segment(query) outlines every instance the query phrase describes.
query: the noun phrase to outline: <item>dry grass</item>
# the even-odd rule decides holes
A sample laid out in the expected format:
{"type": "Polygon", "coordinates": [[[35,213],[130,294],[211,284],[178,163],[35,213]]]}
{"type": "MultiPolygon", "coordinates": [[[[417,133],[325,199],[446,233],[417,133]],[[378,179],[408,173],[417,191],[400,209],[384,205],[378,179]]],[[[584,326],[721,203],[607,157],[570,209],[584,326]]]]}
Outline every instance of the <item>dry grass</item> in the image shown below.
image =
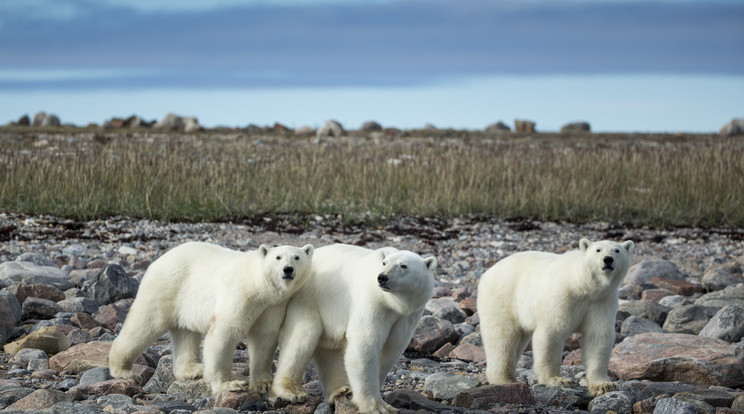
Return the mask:
{"type": "Polygon", "coordinates": [[[22,134],[14,131],[0,133],[0,211],[47,214],[83,219],[118,215],[174,220],[234,220],[255,215],[290,212],[311,213],[336,213],[372,219],[398,214],[451,216],[482,214],[504,217],[528,217],[546,220],[627,222],[638,225],[744,226],[744,141],[740,138],[723,139],[714,136],[660,137],[591,135],[577,138],[550,136],[504,138],[482,135],[463,138],[429,137],[372,140],[368,138],[327,140],[317,144],[308,138],[262,137],[262,142],[236,133],[190,135],[166,134],[157,135],[105,136],[79,132],[22,134]]]}

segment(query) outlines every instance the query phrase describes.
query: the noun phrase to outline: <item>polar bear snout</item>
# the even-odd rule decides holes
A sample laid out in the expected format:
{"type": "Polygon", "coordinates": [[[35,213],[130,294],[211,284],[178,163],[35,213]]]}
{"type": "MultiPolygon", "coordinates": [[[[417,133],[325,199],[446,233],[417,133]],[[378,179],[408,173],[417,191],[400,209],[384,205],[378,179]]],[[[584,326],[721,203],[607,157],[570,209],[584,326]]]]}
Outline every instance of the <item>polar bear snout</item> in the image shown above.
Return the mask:
{"type": "Polygon", "coordinates": [[[602,269],[605,270],[610,270],[610,271],[614,270],[614,258],[611,256],[604,256],[603,261],[604,265],[602,269]]]}
{"type": "Polygon", "coordinates": [[[283,279],[288,280],[293,280],[294,278],[294,268],[291,266],[286,266],[283,268],[283,272],[284,274],[283,279]]]}
{"type": "Polygon", "coordinates": [[[387,290],[391,289],[390,288],[389,283],[390,281],[388,276],[384,274],[380,273],[377,278],[378,283],[381,288],[387,290]]]}

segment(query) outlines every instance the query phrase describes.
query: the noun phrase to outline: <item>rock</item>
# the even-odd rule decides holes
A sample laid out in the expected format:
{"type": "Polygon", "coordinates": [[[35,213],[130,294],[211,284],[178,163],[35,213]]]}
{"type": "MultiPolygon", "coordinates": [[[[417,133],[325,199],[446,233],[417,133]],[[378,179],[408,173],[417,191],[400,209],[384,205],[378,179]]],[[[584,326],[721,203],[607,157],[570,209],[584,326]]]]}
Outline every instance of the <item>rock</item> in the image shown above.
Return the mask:
{"type": "Polygon", "coordinates": [[[198,131],[202,129],[196,117],[184,117],[183,120],[183,126],[184,132],[188,132],[186,133],[198,131]]]}
{"type": "MultiPolygon", "coordinates": [[[[660,299],[658,303],[671,309],[675,309],[685,305],[692,304],[692,299],[681,295],[674,295],[670,296],[666,296],[660,299]]],[[[668,314],[667,319],[670,318],[668,314]]]]}
{"type": "Polygon", "coordinates": [[[22,349],[30,348],[42,350],[48,354],[57,354],[70,348],[71,345],[69,340],[61,329],[56,326],[50,326],[48,327],[43,327],[36,331],[29,334],[23,338],[11,343],[5,345],[4,350],[8,353],[14,353],[18,352],[22,349]]]}
{"type": "Polygon", "coordinates": [[[52,286],[62,291],[72,288],[74,285],[68,279],[68,274],[62,270],[54,267],[46,266],[39,266],[29,262],[5,262],[0,264],[0,280],[5,280],[13,282],[20,282],[26,284],[39,284],[52,286]]]}
{"type": "Polygon", "coordinates": [[[537,402],[549,406],[566,408],[573,407],[581,409],[585,409],[593,398],[589,394],[587,388],[566,388],[555,386],[551,387],[541,384],[535,384],[530,388],[537,402]]]}
{"type": "Polygon", "coordinates": [[[12,404],[8,407],[10,410],[14,409],[27,410],[40,410],[49,408],[58,403],[64,401],[72,401],[71,396],[61,391],[46,389],[38,389],[12,404]]]}
{"type": "Polygon", "coordinates": [[[20,305],[15,295],[5,290],[0,290],[0,344],[5,344],[12,338],[15,336],[18,324],[21,320],[22,314],[20,305]]]}
{"type": "Polygon", "coordinates": [[[315,134],[315,130],[309,126],[301,126],[294,131],[294,135],[300,137],[309,137],[314,135],[315,134]]]}
{"type": "Polygon", "coordinates": [[[676,333],[684,333],[697,335],[706,325],[711,317],[709,309],[701,305],[689,304],[673,309],[669,312],[662,328],[669,332],[676,333]]]}
{"type": "Polygon", "coordinates": [[[114,303],[100,307],[97,314],[94,317],[94,319],[109,330],[114,331],[117,324],[124,322],[133,301],[132,299],[123,299],[114,303]]]}
{"type": "Polygon", "coordinates": [[[460,375],[440,372],[427,376],[424,383],[424,390],[430,392],[433,398],[438,400],[454,398],[457,393],[478,386],[480,382],[472,376],[468,375],[460,375]]]}
{"type": "Polygon", "coordinates": [[[479,347],[483,347],[483,343],[482,338],[480,332],[473,332],[471,333],[466,335],[461,338],[459,344],[471,344],[479,347]]]}
{"type": "Polygon", "coordinates": [[[126,273],[125,269],[119,265],[113,264],[105,266],[92,280],[85,283],[82,289],[86,295],[100,305],[107,305],[122,299],[131,298],[135,297],[139,284],[136,279],[129,277],[126,273]]]}
{"type": "Polygon", "coordinates": [[[485,129],[486,132],[497,133],[502,133],[511,132],[511,128],[507,125],[501,121],[498,122],[493,124],[488,125],[485,129]]]}
{"type": "Polygon", "coordinates": [[[204,380],[180,380],[176,379],[168,388],[167,393],[169,395],[176,396],[180,399],[181,398],[189,399],[206,398],[211,397],[211,388],[204,380]]]}
{"type": "Polygon", "coordinates": [[[361,133],[362,132],[367,132],[382,131],[382,126],[378,123],[374,121],[367,121],[362,124],[360,128],[361,133]]]}
{"type": "Polygon", "coordinates": [[[643,290],[641,296],[640,300],[648,300],[654,302],[659,303],[662,298],[676,294],[668,289],[656,288],[658,289],[651,289],[643,290]]]}
{"type": "Polygon", "coordinates": [[[703,287],[708,291],[716,291],[724,289],[729,286],[744,283],[744,277],[742,273],[742,265],[737,262],[730,263],[715,267],[706,271],[701,281],[703,287]]]}
{"type": "Polygon", "coordinates": [[[53,114],[48,114],[44,112],[38,112],[34,117],[32,125],[35,126],[60,126],[61,124],[59,117],[53,114]]]}
{"type": "Polygon", "coordinates": [[[70,342],[71,346],[83,343],[87,343],[93,341],[94,339],[89,333],[79,328],[75,328],[67,334],[67,337],[70,342]]]}
{"type": "Polygon", "coordinates": [[[692,404],[673,398],[664,398],[657,401],[653,414],[698,414],[697,410],[692,404]]]}
{"type": "Polygon", "coordinates": [[[154,125],[154,128],[168,130],[173,131],[182,130],[184,127],[184,121],[182,117],[172,113],[168,113],[162,120],[154,125]]]}
{"type": "Polygon", "coordinates": [[[70,389],[67,393],[74,395],[76,400],[79,399],[85,399],[92,395],[98,395],[121,394],[130,396],[134,396],[143,392],[143,389],[136,384],[134,380],[130,379],[114,379],[106,381],[76,386],[70,389]]]}
{"type": "Polygon", "coordinates": [[[32,348],[28,348],[24,349],[21,349],[10,358],[9,363],[23,366],[27,366],[29,362],[33,359],[49,359],[46,352],[44,350],[32,348]]]}
{"type": "Polygon", "coordinates": [[[27,298],[31,297],[49,300],[56,302],[65,299],[64,293],[60,290],[52,286],[33,284],[15,283],[7,289],[16,296],[21,306],[27,298]]]}
{"type": "Polygon", "coordinates": [[[338,137],[342,136],[345,131],[339,122],[332,120],[328,120],[323,128],[319,128],[316,132],[316,138],[333,137],[338,137]]]}
{"type": "Polygon", "coordinates": [[[679,270],[675,264],[667,260],[653,260],[645,259],[640,262],[632,265],[622,283],[623,285],[630,284],[640,285],[646,283],[651,283],[652,279],[657,278],[683,281],[685,277],[679,270]]]}
{"type": "Polygon", "coordinates": [[[57,313],[64,312],[64,309],[56,303],[50,300],[43,299],[32,297],[28,297],[23,303],[22,308],[22,320],[42,319],[43,320],[54,318],[57,313]]]}
{"type": "Polygon", "coordinates": [[[168,388],[175,380],[175,376],[173,370],[173,366],[172,355],[166,355],[161,357],[158,363],[154,373],[152,376],[143,388],[146,393],[163,393],[167,392],[168,388]]]}
{"type": "Polygon", "coordinates": [[[405,389],[397,389],[392,391],[385,396],[385,401],[389,404],[399,409],[416,410],[423,410],[426,412],[438,412],[450,410],[453,408],[452,407],[430,400],[425,396],[413,390],[405,389]]]}
{"type": "Polygon", "coordinates": [[[449,358],[457,359],[470,362],[482,362],[486,360],[485,352],[483,347],[474,345],[474,344],[465,343],[457,346],[448,354],[449,358]]]}
{"type": "Polygon", "coordinates": [[[101,366],[99,367],[92,368],[83,372],[80,378],[79,385],[87,385],[114,379],[111,375],[108,366],[101,366]]]}
{"type": "Polygon", "coordinates": [[[711,405],[706,402],[702,399],[690,393],[680,393],[673,396],[673,400],[674,399],[686,402],[691,404],[695,407],[697,414],[716,414],[716,409],[711,405]]]}
{"type": "Polygon", "coordinates": [[[632,301],[620,303],[618,309],[619,311],[623,311],[635,316],[645,318],[659,325],[663,324],[667,316],[669,309],[662,305],[648,300],[640,300],[636,301],[632,301]]]}
{"type": "Polygon", "coordinates": [[[214,407],[225,407],[239,410],[243,404],[244,404],[248,401],[262,401],[262,397],[258,393],[251,391],[244,392],[223,392],[216,396],[214,407]]]}
{"type": "MultiPolygon", "coordinates": [[[[73,325],[79,327],[80,329],[87,330],[97,327],[101,326],[100,322],[94,319],[90,314],[84,312],[80,312],[74,314],[70,319],[73,325]]],[[[85,298],[89,300],[91,299],[85,298]]]]}
{"type": "Polygon", "coordinates": [[[87,297],[76,297],[74,298],[66,299],[58,301],[57,304],[66,312],[75,313],[79,313],[83,312],[89,314],[93,314],[97,312],[99,308],[99,306],[94,300],[87,297]]]}
{"type": "Polygon", "coordinates": [[[731,343],[738,342],[744,337],[744,307],[737,305],[727,305],[722,308],[716,313],[699,333],[700,336],[720,339],[731,343]]]}
{"type": "MultiPolygon", "coordinates": [[[[96,367],[108,367],[108,354],[112,343],[106,342],[91,342],[89,343],[76,345],[63,352],[58,353],[50,358],[50,368],[60,372],[63,371],[70,371],[74,373],[80,373],[96,367]]],[[[140,354],[135,361],[135,364],[147,365],[145,360],[140,354]]]]}
{"type": "Polygon", "coordinates": [[[650,281],[653,285],[680,295],[687,296],[691,296],[697,293],[703,293],[704,289],[702,285],[682,280],[675,280],[655,277],[650,281]]]}
{"type": "Polygon", "coordinates": [[[535,127],[536,123],[532,121],[526,120],[521,120],[515,119],[514,122],[515,128],[515,132],[520,133],[535,133],[536,131],[535,127]]]}
{"type": "Polygon", "coordinates": [[[561,128],[561,133],[566,134],[586,132],[591,132],[590,124],[587,122],[573,122],[563,125],[561,128]]]}
{"type": "Polygon", "coordinates": [[[686,334],[672,334],[648,333],[625,338],[622,342],[613,348],[609,370],[622,380],[643,379],[654,381],[679,381],[703,385],[715,385],[733,387],[744,385],[744,360],[736,346],[721,340],[686,334]]]}
{"type": "Polygon", "coordinates": [[[38,266],[43,266],[56,267],[58,264],[51,259],[41,254],[33,252],[29,252],[19,255],[14,261],[23,262],[30,262],[38,266]]]}
{"type": "Polygon", "coordinates": [[[122,411],[127,412],[127,408],[130,408],[130,406],[136,405],[133,398],[127,395],[121,394],[112,394],[108,395],[105,395],[97,399],[96,402],[100,407],[106,407],[111,406],[114,412],[120,412],[122,411]]]}
{"type": "Polygon", "coordinates": [[[731,136],[735,135],[744,134],[744,118],[734,118],[729,122],[722,127],[719,133],[724,136],[731,136]]]}
{"type": "Polygon", "coordinates": [[[485,410],[490,408],[497,404],[536,404],[537,402],[530,389],[525,383],[516,383],[515,384],[499,385],[491,385],[468,389],[457,394],[452,401],[453,406],[474,410],[485,410]]]}
{"type": "Polygon", "coordinates": [[[630,336],[652,332],[664,332],[664,329],[655,322],[641,317],[631,315],[622,322],[620,333],[626,336],[630,336]]]}
{"type": "Polygon", "coordinates": [[[16,125],[23,126],[29,126],[31,122],[29,116],[26,114],[25,114],[15,122],[16,125]]]}
{"type": "Polygon", "coordinates": [[[721,308],[727,305],[736,304],[740,306],[744,306],[744,284],[737,285],[726,287],[725,289],[709,293],[702,296],[695,301],[695,304],[705,306],[721,308]]]}
{"type": "Polygon", "coordinates": [[[633,413],[633,406],[636,401],[635,394],[625,391],[613,391],[598,396],[591,401],[588,406],[588,410],[593,414],[604,414],[608,412],[623,413],[633,413]]]}
{"type": "Polygon", "coordinates": [[[0,409],[3,409],[32,393],[35,389],[19,386],[9,385],[7,386],[0,386],[0,409]]]}
{"type": "Polygon", "coordinates": [[[459,306],[452,298],[446,297],[440,298],[430,299],[426,305],[426,310],[430,312],[432,316],[434,316],[448,321],[454,324],[460,323],[464,321],[466,316],[464,312],[461,311],[459,306]]]}
{"type": "Polygon", "coordinates": [[[448,321],[432,316],[428,315],[421,318],[410,343],[407,349],[423,352],[432,352],[446,343],[454,343],[459,338],[452,324],[448,321]]]}

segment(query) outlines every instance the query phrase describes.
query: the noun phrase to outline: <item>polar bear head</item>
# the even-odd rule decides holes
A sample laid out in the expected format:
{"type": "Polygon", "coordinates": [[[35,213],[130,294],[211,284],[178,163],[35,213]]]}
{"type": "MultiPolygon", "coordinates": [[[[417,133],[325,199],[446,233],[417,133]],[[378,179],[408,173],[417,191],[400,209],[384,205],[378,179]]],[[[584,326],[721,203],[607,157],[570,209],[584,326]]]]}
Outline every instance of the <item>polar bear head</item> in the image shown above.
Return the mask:
{"type": "Polygon", "coordinates": [[[379,252],[382,259],[377,278],[378,287],[384,292],[397,297],[411,306],[416,307],[423,306],[431,297],[434,284],[434,275],[437,265],[437,260],[434,256],[423,258],[418,254],[408,251],[390,251],[383,249],[379,252]]]}
{"type": "Polygon", "coordinates": [[[311,272],[311,263],[314,250],[313,246],[309,244],[301,248],[285,245],[274,247],[263,245],[259,246],[259,253],[263,260],[263,274],[276,286],[283,290],[290,290],[294,291],[307,281],[311,272]]]}
{"type": "Polygon", "coordinates": [[[632,254],[634,251],[634,242],[629,240],[621,243],[606,240],[593,242],[585,238],[580,240],[579,245],[584,258],[584,263],[590,270],[593,275],[603,274],[611,282],[619,283],[625,275],[630,267],[632,254]]]}

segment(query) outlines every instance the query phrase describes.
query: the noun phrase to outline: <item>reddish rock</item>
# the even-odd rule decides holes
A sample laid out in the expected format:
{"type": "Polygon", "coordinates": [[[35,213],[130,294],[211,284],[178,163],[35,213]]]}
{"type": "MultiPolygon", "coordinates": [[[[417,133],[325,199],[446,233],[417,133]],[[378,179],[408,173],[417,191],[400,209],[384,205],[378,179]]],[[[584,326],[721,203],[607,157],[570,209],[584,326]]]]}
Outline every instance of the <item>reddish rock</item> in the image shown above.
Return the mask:
{"type": "Polygon", "coordinates": [[[628,337],[613,349],[609,370],[622,380],[643,379],[654,381],[680,381],[693,384],[738,387],[744,384],[744,359],[737,352],[736,344],[730,344],[719,339],[700,337],[696,335],[668,333],[647,333],[628,337]]]}
{"type": "Polygon", "coordinates": [[[449,358],[450,353],[455,349],[455,345],[454,345],[450,343],[446,343],[440,348],[432,354],[433,356],[441,358],[449,358]]]}
{"type": "Polygon", "coordinates": [[[474,388],[458,393],[454,398],[452,402],[454,406],[472,409],[488,409],[493,405],[498,403],[515,404],[536,404],[536,400],[528,385],[523,383],[515,383],[517,384],[497,385],[492,385],[474,388]]]}
{"type": "Polygon", "coordinates": [[[32,297],[49,300],[56,302],[65,299],[64,293],[60,290],[52,286],[39,284],[31,284],[15,283],[9,289],[9,291],[14,294],[18,300],[19,304],[23,304],[28,297],[32,297]]]}
{"type": "Polygon", "coordinates": [[[563,360],[562,365],[581,365],[581,360],[582,354],[581,349],[575,349],[567,354],[565,358],[563,360]]]}
{"type": "Polygon", "coordinates": [[[458,340],[458,336],[452,324],[448,321],[432,316],[424,316],[420,321],[408,346],[408,349],[423,352],[431,352],[439,348],[448,342],[452,343],[458,340]]]}
{"type": "MultiPolygon", "coordinates": [[[[111,346],[111,342],[90,342],[76,345],[63,352],[58,353],[50,358],[50,368],[60,372],[63,371],[70,371],[76,373],[80,373],[92,368],[99,367],[108,367],[108,356],[111,346]]],[[[141,354],[135,361],[136,364],[147,365],[146,361],[141,354]]]]}
{"type": "Polygon", "coordinates": [[[676,294],[684,296],[691,296],[696,293],[702,293],[705,291],[702,285],[682,280],[667,279],[656,277],[651,279],[651,283],[659,288],[666,289],[676,294]]]}
{"type": "Polygon", "coordinates": [[[131,397],[135,395],[143,393],[143,389],[132,379],[112,379],[91,384],[76,386],[69,390],[69,393],[73,395],[76,400],[81,400],[86,398],[91,395],[125,394],[131,397]]]}
{"type": "Polygon", "coordinates": [[[466,343],[467,344],[462,344],[456,347],[450,352],[449,357],[455,359],[463,360],[464,361],[479,362],[486,361],[485,352],[483,348],[475,345],[466,343]]]}
{"type": "Polygon", "coordinates": [[[74,325],[82,329],[87,330],[97,327],[101,326],[101,323],[94,319],[91,315],[87,313],[81,312],[82,313],[77,313],[72,316],[70,320],[74,325]]]}
{"type": "Polygon", "coordinates": [[[324,400],[320,397],[309,397],[306,401],[302,403],[298,403],[290,404],[284,407],[284,411],[291,414],[313,414],[317,408],[324,400]]]}
{"type": "Polygon", "coordinates": [[[245,392],[223,392],[219,394],[216,398],[215,403],[215,407],[220,407],[231,408],[237,411],[244,402],[251,400],[262,400],[261,396],[257,393],[253,391],[247,391],[245,392]]]}
{"type": "Polygon", "coordinates": [[[58,403],[64,401],[70,401],[73,399],[67,394],[61,391],[46,389],[39,389],[35,391],[12,404],[9,409],[15,409],[27,411],[28,410],[41,410],[49,408],[58,403]]]}
{"type": "Polygon", "coordinates": [[[94,319],[99,322],[103,326],[112,331],[115,330],[117,323],[123,323],[134,299],[123,299],[114,303],[100,307],[94,319]]]}
{"type": "Polygon", "coordinates": [[[674,295],[675,293],[667,289],[657,288],[659,289],[648,289],[643,291],[641,296],[641,300],[649,300],[657,303],[664,297],[674,295]]]}
{"type": "Polygon", "coordinates": [[[470,316],[474,314],[477,310],[476,304],[477,300],[478,299],[474,297],[470,297],[468,298],[462,299],[459,304],[461,310],[466,313],[467,316],[470,316]]]}

